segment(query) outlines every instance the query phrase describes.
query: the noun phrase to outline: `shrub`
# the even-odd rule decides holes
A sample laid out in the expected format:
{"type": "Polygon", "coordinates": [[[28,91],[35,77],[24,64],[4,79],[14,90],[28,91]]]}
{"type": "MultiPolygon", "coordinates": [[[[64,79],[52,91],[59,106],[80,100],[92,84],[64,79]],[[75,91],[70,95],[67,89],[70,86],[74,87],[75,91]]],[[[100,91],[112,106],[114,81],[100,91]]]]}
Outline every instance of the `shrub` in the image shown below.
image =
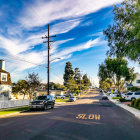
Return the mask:
{"type": "Polygon", "coordinates": [[[131,92],[139,91],[140,89],[140,88],[136,87],[129,87],[128,90],[133,91],[131,92]]]}
{"type": "Polygon", "coordinates": [[[131,106],[134,106],[136,100],[132,100],[131,102],[131,106]]]}
{"type": "Polygon", "coordinates": [[[120,98],[119,101],[122,102],[126,102],[126,99],[122,98],[120,98]]]}
{"type": "Polygon", "coordinates": [[[140,103],[140,98],[136,100],[135,101],[134,106],[135,108],[139,107],[140,103]]]}
{"type": "Polygon", "coordinates": [[[114,97],[111,99],[120,99],[120,97],[114,97]]]}

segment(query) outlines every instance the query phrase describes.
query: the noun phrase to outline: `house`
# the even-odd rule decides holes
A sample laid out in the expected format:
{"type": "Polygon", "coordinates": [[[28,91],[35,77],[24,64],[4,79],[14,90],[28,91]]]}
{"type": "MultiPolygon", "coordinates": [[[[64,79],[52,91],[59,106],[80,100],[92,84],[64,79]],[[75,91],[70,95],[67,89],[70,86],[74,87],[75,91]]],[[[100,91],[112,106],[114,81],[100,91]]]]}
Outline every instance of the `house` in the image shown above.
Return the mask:
{"type": "Polygon", "coordinates": [[[136,79],[131,83],[126,83],[125,85],[126,89],[130,87],[135,87],[140,88],[140,74],[138,73],[136,73],[136,79]]]}
{"type": "MultiPolygon", "coordinates": [[[[60,90],[50,90],[50,95],[55,96],[57,94],[63,95],[67,92],[66,91],[60,90]]],[[[36,91],[34,96],[47,95],[48,94],[47,90],[38,90],[36,91]]]]}
{"type": "Polygon", "coordinates": [[[136,78],[132,83],[133,86],[136,87],[140,88],[140,74],[138,73],[136,73],[136,78]]]}
{"type": "Polygon", "coordinates": [[[9,98],[11,94],[12,90],[11,83],[12,85],[11,81],[11,78],[10,73],[5,70],[5,61],[4,60],[0,60],[0,97],[4,97],[9,98]]]}

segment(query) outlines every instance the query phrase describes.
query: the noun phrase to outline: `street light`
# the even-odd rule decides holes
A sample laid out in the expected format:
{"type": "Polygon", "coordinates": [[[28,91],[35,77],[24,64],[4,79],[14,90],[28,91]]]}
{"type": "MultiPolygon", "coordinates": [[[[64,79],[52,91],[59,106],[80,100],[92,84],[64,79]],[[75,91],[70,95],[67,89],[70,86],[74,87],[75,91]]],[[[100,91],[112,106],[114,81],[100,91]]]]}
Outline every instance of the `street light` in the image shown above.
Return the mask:
{"type": "Polygon", "coordinates": [[[56,58],[50,61],[51,62],[52,62],[58,59],[62,59],[60,58],[56,58]]]}

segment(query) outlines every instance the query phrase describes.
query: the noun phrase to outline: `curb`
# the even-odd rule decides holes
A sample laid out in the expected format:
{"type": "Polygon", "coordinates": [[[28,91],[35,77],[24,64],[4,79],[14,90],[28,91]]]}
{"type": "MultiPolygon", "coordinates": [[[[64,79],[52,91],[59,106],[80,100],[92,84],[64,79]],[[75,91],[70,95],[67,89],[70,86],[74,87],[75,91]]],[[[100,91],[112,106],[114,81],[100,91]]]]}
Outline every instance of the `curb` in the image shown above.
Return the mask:
{"type": "Polygon", "coordinates": [[[11,116],[16,115],[22,112],[21,110],[21,112],[17,112],[4,115],[0,115],[0,118],[3,118],[11,116]]]}
{"type": "MultiPolygon", "coordinates": [[[[11,113],[4,115],[0,115],[0,118],[4,118],[15,115],[19,114],[25,111],[28,111],[26,110],[22,110],[22,111],[11,113]]],[[[0,111],[6,111],[6,110],[19,108],[20,107],[17,107],[13,108],[1,109],[0,111]]],[[[27,106],[23,106],[21,107],[25,107],[27,106]]]]}
{"type": "Polygon", "coordinates": [[[140,111],[134,108],[121,103],[121,102],[114,100],[112,98],[108,96],[108,99],[115,104],[120,107],[128,111],[134,115],[138,118],[140,119],[140,111]]]}

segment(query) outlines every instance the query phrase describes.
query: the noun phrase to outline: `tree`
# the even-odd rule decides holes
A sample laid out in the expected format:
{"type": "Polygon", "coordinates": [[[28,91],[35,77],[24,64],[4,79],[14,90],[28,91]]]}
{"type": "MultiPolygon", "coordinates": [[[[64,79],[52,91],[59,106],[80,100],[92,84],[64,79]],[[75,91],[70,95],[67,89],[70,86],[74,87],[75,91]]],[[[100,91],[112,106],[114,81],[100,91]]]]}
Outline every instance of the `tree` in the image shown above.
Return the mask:
{"type": "Polygon", "coordinates": [[[65,68],[65,72],[63,77],[64,79],[64,85],[66,86],[69,80],[73,80],[74,72],[72,68],[72,64],[69,62],[67,62],[65,68]]]}
{"type": "Polygon", "coordinates": [[[15,82],[12,90],[12,91],[18,93],[19,92],[23,94],[24,95],[23,98],[24,99],[26,94],[28,93],[29,86],[27,81],[25,80],[19,80],[16,84],[15,82]]]}
{"type": "Polygon", "coordinates": [[[98,75],[100,79],[100,81],[112,80],[110,81],[112,81],[120,96],[121,97],[120,91],[121,91],[126,80],[127,81],[133,80],[133,76],[131,75],[134,75],[132,70],[131,69],[127,67],[127,61],[125,59],[121,58],[108,58],[108,60],[107,58],[103,64],[99,66],[99,71],[98,75]]]}
{"type": "Polygon", "coordinates": [[[40,80],[38,74],[35,74],[34,72],[30,74],[27,75],[29,76],[26,77],[29,88],[28,91],[31,97],[32,95],[35,91],[40,85],[40,80]]]}
{"type": "Polygon", "coordinates": [[[68,80],[67,84],[67,88],[69,92],[74,93],[77,89],[78,91],[78,86],[74,80],[73,79],[69,79],[71,80],[68,80]]]}
{"type": "Polygon", "coordinates": [[[79,68],[75,68],[74,77],[75,82],[78,84],[80,84],[81,78],[81,76],[79,68]]]}
{"type": "Polygon", "coordinates": [[[106,91],[107,90],[111,88],[112,87],[112,83],[111,79],[107,79],[103,81],[99,81],[99,87],[104,90],[106,91]]]}
{"type": "Polygon", "coordinates": [[[54,84],[54,89],[59,90],[66,90],[66,87],[65,86],[58,83],[59,84],[54,84]]]}
{"type": "Polygon", "coordinates": [[[138,61],[140,64],[140,0],[125,0],[119,7],[115,6],[113,10],[114,16],[114,23],[113,25],[109,25],[107,29],[103,31],[108,41],[108,45],[110,48],[110,49],[107,53],[107,55],[111,56],[114,55],[121,57],[119,56],[124,56],[130,58],[131,60],[138,61]]]}
{"type": "Polygon", "coordinates": [[[84,74],[83,77],[83,83],[86,90],[91,84],[89,78],[88,79],[87,74],[84,74]]]}

